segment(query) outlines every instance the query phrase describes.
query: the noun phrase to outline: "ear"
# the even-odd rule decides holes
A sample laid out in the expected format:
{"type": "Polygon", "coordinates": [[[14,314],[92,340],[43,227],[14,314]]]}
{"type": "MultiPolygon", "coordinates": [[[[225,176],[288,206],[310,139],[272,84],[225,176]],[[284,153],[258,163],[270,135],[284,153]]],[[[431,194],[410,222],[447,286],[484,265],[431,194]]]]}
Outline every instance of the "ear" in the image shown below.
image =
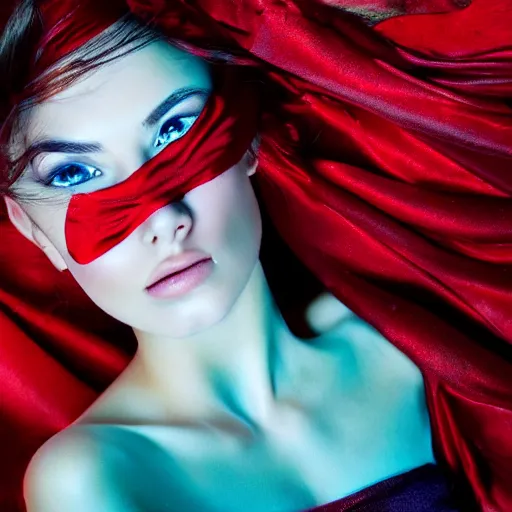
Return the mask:
{"type": "Polygon", "coordinates": [[[248,167],[247,168],[247,176],[251,176],[255,174],[259,161],[257,157],[254,153],[250,152],[247,156],[248,167]]]}
{"type": "Polygon", "coordinates": [[[7,211],[10,221],[19,232],[23,236],[43,251],[51,262],[59,271],[63,271],[67,269],[67,265],[61,255],[52,243],[39,227],[34,222],[21,206],[14,200],[8,196],[4,196],[7,211]]]}

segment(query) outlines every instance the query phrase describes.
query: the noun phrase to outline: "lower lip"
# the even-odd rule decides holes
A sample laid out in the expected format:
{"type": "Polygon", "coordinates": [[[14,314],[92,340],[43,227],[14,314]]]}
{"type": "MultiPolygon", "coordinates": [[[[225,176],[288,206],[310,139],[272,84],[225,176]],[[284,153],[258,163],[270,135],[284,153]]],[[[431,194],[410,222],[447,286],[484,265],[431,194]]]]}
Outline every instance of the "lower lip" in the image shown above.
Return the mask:
{"type": "Polygon", "coordinates": [[[188,268],[161,281],[157,284],[146,289],[149,295],[156,298],[172,298],[180,296],[189,292],[199,285],[209,277],[213,270],[213,260],[211,259],[201,261],[188,268]]]}

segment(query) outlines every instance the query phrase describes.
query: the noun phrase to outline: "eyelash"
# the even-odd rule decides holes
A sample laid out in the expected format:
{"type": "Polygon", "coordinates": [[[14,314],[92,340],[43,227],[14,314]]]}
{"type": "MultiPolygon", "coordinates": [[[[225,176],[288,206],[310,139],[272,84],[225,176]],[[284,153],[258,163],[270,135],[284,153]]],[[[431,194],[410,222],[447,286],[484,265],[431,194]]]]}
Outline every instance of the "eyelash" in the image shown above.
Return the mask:
{"type": "MultiPolygon", "coordinates": [[[[44,185],[61,188],[67,188],[75,186],[79,186],[91,180],[91,179],[102,175],[101,171],[94,166],[78,163],[68,163],[53,170],[44,181],[44,185]],[[62,176],[71,170],[85,170],[90,171],[90,178],[73,184],[55,184],[55,178],[62,176]]],[[[187,133],[198,117],[198,114],[185,116],[173,117],[165,121],[160,128],[159,133],[152,146],[160,151],[161,149],[182,137],[187,133]],[[172,139],[172,133],[180,130],[181,128],[182,132],[179,136],[172,139]]]]}
{"type": "Polygon", "coordinates": [[[198,115],[191,115],[185,116],[175,117],[171,118],[164,122],[160,130],[160,132],[153,146],[156,147],[162,147],[156,144],[162,139],[162,130],[164,133],[163,137],[170,132],[163,129],[167,126],[168,127],[173,127],[176,129],[177,126],[181,125],[181,127],[184,131],[181,135],[173,140],[165,140],[163,144],[164,146],[175,141],[185,135],[191,127],[196,119],[197,119],[198,115]]]}

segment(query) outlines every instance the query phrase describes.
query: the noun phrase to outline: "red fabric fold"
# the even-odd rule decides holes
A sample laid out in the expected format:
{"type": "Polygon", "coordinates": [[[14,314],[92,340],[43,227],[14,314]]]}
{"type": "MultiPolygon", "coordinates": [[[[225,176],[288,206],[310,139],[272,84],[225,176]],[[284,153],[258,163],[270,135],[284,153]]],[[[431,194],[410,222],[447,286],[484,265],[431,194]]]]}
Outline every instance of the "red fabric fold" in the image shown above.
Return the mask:
{"type": "Polygon", "coordinates": [[[33,70],[33,77],[36,78],[50,66],[75,49],[88,42],[95,36],[99,34],[127,12],[126,3],[121,0],[110,0],[102,6],[101,10],[98,9],[98,4],[96,0],[81,0],[73,4],[56,0],[40,0],[39,5],[43,22],[43,35],[38,45],[38,52],[33,70]]]}
{"type": "Polygon", "coordinates": [[[124,181],[114,186],[91,193],[73,195],[68,206],[65,228],[66,240],[69,253],[80,264],[88,264],[120,243],[154,212],[184,195],[189,191],[214,178],[240,161],[256,136],[258,125],[258,100],[257,87],[233,67],[217,74],[217,83],[197,120],[185,135],[165,148],[124,181]]]}
{"type": "MultiPolygon", "coordinates": [[[[268,85],[264,101],[260,165],[256,177],[263,204],[283,239],[329,290],[412,359],[424,375],[437,460],[453,475],[459,496],[486,512],[502,512],[512,509],[512,339],[510,241],[512,132],[510,96],[512,60],[511,1],[431,2],[244,0],[223,3],[216,0],[163,2],[130,0],[127,5],[139,16],[153,19],[165,32],[204,54],[223,47],[242,61],[258,64],[268,85]],[[353,9],[378,11],[383,16],[378,24],[353,9]]],[[[35,446],[74,418],[131,356],[134,340],[95,310],[65,277],[42,263],[44,257],[22,242],[4,218],[1,228],[0,271],[2,337],[1,377],[3,443],[11,445],[6,461],[17,476],[1,485],[4,509],[11,510],[21,491],[12,487],[35,446]],[[57,283],[67,305],[56,311],[57,294],[47,293],[57,283]],[[37,279],[29,284],[23,270],[38,264],[37,279]],[[103,319],[103,328],[88,330],[94,318],[103,319]],[[73,314],[85,310],[88,322],[73,314]]]]}

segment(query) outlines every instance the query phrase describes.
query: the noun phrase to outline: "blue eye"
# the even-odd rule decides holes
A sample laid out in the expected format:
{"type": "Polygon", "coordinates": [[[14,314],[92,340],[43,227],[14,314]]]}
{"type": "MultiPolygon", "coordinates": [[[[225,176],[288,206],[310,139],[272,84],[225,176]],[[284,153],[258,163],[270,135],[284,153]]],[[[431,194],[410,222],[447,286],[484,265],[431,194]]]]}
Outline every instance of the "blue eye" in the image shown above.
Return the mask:
{"type": "Polygon", "coordinates": [[[167,120],[162,126],[157,138],[154,143],[154,148],[161,148],[171,143],[185,135],[198,117],[198,115],[190,115],[192,116],[177,117],[167,120]]]}
{"type": "Polygon", "coordinates": [[[60,167],[51,173],[49,177],[45,180],[45,184],[56,187],[68,187],[80,185],[102,174],[100,170],[90,165],[70,163],[60,167]]]}

